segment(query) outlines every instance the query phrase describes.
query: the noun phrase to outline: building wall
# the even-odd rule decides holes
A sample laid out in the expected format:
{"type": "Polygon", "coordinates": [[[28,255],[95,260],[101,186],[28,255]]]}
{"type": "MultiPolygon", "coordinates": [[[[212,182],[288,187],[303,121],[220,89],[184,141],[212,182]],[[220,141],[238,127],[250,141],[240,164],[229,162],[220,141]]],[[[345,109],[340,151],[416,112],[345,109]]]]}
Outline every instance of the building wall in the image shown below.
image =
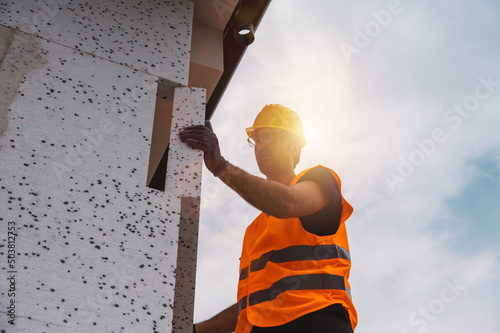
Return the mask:
{"type": "Polygon", "coordinates": [[[204,121],[205,89],[186,88],[189,68],[193,5],[190,1],[112,0],[50,0],[44,1],[13,0],[0,2],[0,201],[1,205],[0,282],[0,332],[190,332],[193,308],[196,249],[202,164],[200,152],[189,148],[178,140],[177,132],[184,126],[204,121]],[[146,187],[153,123],[158,96],[172,99],[172,122],[165,193],[146,187]]]}

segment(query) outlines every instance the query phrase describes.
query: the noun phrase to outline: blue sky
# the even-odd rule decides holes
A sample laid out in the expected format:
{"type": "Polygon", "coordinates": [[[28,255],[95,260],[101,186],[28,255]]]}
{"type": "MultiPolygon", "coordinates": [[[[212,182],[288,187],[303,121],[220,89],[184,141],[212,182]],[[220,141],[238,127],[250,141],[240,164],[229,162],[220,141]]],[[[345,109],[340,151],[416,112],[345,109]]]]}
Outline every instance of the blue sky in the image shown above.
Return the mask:
{"type": "MultiPolygon", "coordinates": [[[[273,0],[257,32],[255,41],[248,49],[212,120],[224,157],[251,173],[261,177],[243,131],[265,104],[282,103],[299,113],[305,126],[308,142],[296,171],[320,164],[331,167],[341,176],[344,195],[356,210],[347,225],[353,262],[350,281],[359,317],[357,332],[471,332],[498,333],[500,329],[499,270],[500,220],[500,107],[500,37],[500,3],[493,1],[442,1],[420,0],[382,1],[325,1],[273,0]]],[[[239,258],[244,230],[258,212],[205,170],[203,182],[195,315],[195,320],[203,320],[235,302],[239,258]]]]}

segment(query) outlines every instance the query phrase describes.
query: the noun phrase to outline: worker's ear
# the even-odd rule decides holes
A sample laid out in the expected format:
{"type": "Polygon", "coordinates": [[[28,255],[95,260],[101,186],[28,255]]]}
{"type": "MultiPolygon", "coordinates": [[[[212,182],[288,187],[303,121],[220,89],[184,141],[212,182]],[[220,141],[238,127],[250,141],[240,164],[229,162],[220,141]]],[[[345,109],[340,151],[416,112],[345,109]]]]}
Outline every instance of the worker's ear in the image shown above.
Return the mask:
{"type": "Polygon", "coordinates": [[[300,154],[302,147],[301,142],[296,138],[298,137],[293,136],[291,140],[291,143],[293,152],[299,155],[301,155],[300,154]]]}
{"type": "Polygon", "coordinates": [[[294,161],[295,161],[294,164],[297,164],[299,159],[300,159],[301,150],[301,146],[300,142],[297,141],[299,140],[293,140],[291,143],[291,150],[294,161]]]}

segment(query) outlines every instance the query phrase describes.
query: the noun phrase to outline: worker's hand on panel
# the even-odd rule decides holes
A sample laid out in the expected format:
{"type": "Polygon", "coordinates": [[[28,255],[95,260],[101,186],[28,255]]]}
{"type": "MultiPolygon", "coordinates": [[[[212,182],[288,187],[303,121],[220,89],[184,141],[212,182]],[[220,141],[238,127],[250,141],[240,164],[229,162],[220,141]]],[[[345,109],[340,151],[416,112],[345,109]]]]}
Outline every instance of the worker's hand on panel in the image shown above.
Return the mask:
{"type": "Polygon", "coordinates": [[[213,131],[210,122],[207,120],[204,125],[188,126],[181,130],[179,134],[181,141],[186,142],[190,147],[204,151],[204,160],[207,168],[216,176],[226,169],[228,163],[221,154],[217,137],[213,131]]]}

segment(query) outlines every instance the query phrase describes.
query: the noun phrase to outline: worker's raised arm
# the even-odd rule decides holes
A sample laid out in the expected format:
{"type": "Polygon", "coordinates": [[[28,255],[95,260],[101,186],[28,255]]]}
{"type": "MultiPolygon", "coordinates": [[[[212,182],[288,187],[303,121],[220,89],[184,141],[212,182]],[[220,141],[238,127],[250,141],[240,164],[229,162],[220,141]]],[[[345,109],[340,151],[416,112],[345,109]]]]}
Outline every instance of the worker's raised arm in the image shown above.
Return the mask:
{"type": "Polygon", "coordinates": [[[203,150],[205,163],[208,169],[236,192],[252,206],[268,214],[280,218],[297,217],[313,214],[328,204],[328,193],[319,185],[312,181],[306,181],[290,186],[277,182],[254,176],[227,162],[221,155],[217,138],[210,126],[197,125],[185,128],[179,133],[180,139],[192,147],[203,150]]]}
{"type": "Polygon", "coordinates": [[[238,307],[237,303],[236,303],[221,312],[210,319],[199,323],[195,325],[197,333],[227,333],[234,332],[236,327],[238,316],[238,307]]]}
{"type": "Polygon", "coordinates": [[[226,184],[238,193],[246,201],[258,209],[270,215],[280,218],[298,217],[310,215],[318,211],[327,205],[329,198],[327,190],[314,181],[304,181],[291,186],[285,185],[278,182],[269,180],[254,176],[235,166],[229,163],[225,169],[220,173],[219,178],[226,184]]]}
{"type": "Polygon", "coordinates": [[[200,125],[188,127],[180,131],[179,137],[190,146],[203,151],[206,166],[211,172],[239,194],[246,201],[258,209],[268,214],[279,218],[298,217],[313,214],[327,205],[329,196],[323,187],[312,181],[306,181],[290,186],[277,182],[254,176],[227,162],[221,155],[217,138],[208,122],[206,126],[200,125]]]}

